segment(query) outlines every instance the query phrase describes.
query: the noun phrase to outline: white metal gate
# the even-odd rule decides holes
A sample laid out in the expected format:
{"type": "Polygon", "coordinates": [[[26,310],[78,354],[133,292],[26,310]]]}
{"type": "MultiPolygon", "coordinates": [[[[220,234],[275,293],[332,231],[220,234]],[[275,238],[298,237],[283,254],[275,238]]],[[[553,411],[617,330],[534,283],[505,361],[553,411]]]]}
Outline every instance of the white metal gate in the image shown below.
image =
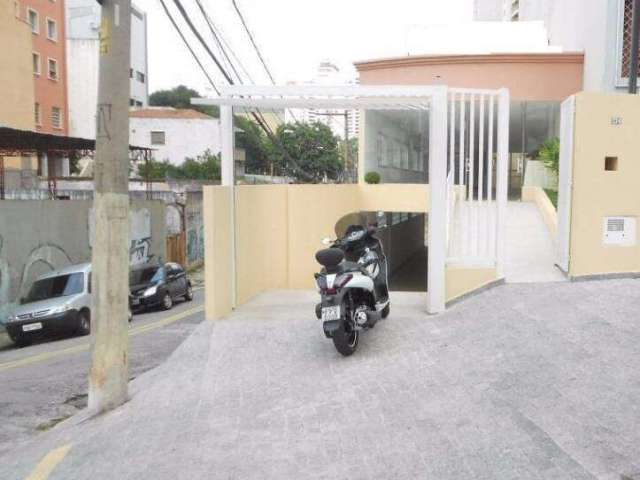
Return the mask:
{"type": "Polygon", "coordinates": [[[557,244],[557,264],[564,272],[569,273],[570,249],[571,196],[572,186],[572,165],[575,117],[575,96],[571,96],[561,104],[560,149],[558,195],[558,221],[557,244]]]}
{"type": "Polygon", "coordinates": [[[471,268],[497,268],[498,276],[502,276],[504,257],[505,223],[507,196],[508,166],[509,93],[505,90],[481,90],[449,89],[449,111],[447,199],[447,264],[471,268]]]}

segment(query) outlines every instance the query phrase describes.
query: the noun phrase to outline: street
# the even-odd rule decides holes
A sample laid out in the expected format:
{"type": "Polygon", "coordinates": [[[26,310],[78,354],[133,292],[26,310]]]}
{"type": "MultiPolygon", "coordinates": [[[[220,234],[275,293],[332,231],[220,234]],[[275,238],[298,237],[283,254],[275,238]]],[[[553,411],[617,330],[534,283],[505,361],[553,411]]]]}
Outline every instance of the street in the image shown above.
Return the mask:
{"type": "MultiPolygon", "coordinates": [[[[60,339],[48,339],[25,348],[16,348],[6,343],[0,345],[0,456],[20,442],[52,427],[57,423],[73,415],[86,406],[88,374],[91,360],[90,347],[90,337],[67,337],[60,339]]],[[[130,379],[161,364],[204,318],[203,310],[204,292],[198,289],[192,302],[179,302],[170,311],[149,311],[134,315],[130,328],[130,379]]]]}

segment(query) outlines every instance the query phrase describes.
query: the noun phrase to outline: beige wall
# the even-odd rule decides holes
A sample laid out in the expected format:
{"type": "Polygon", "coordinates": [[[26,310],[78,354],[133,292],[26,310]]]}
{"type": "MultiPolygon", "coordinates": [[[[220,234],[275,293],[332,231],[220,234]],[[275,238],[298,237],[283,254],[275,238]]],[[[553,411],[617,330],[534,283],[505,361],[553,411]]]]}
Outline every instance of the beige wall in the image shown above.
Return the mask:
{"type": "Polygon", "coordinates": [[[627,247],[603,246],[603,218],[607,216],[640,216],[640,97],[621,94],[580,93],[576,97],[576,105],[574,139],[572,204],[571,215],[570,276],[640,272],[640,246],[627,247]],[[605,156],[618,156],[618,171],[604,171],[605,156]],[[620,119],[621,124],[614,125],[613,119],[620,119]]]}
{"type": "MultiPolygon", "coordinates": [[[[427,213],[429,186],[407,184],[357,185],[248,185],[236,187],[236,212],[237,304],[240,305],[262,291],[273,289],[310,289],[315,287],[313,274],[319,269],[314,256],[316,251],[323,248],[321,240],[326,237],[335,238],[335,224],[347,214],[364,211],[417,212],[427,213]]],[[[231,242],[231,203],[229,187],[207,186],[204,190],[205,254],[206,316],[211,319],[223,317],[231,311],[233,302],[231,277],[233,249],[231,242]]],[[[481,270],[454,271],[447,280],[447,301],[496,279],[481,270]]]]}
{"type": "Polygon", "coordinates": [[[560,101],[582,89],[584,54],[568,53],[555,54],[505,54],[471,55],[413,56],[362,62],[356,64],[361,85],[446,85],[450,87],[492,89],[509,88],[512,100],[547,101],[560,101]]]}
{"type": "Polygon", "coordinates": [[[288,272],[287,223],[288,215],[287,190],[276,185],[265,185],[258,189],[251,186],[236,186],[236,201],[237,234],[236,238],[237,254],[237,270],[238,304],[244,303],[257,293],[270,289],[283,289],[288,287],[288,272]]]}
{"type": "Polygon", "coordinates": [[[493,268],[482,268],[474,269],[448,266],[446,269],[446,280],[445,292],[446,302],[449,302],[490,284],[498,280],[497,271],[493,268]]]}
{"type": "Polygon", "coordinates": [[[540,212],[544,222],[548,229],[555,242],[557,235],[558,221],[556,208],[554,207],[545,191],[541,187],[535,186],[523,186],[522,191],[522,201],[536,203],[537,207],[540,212]]]}
{"type": "Polygon", "coordinates": [[[25,22],[17,18],[13,1],[4,0],[0,4],[0,64],[2,68],[0,76],[0,90],[2,94],[2,100],[0,104],[0,124],[13,128],[33,130],[35,126],[34,109],[34,84],[32,64],[32,35],[29,25],[25,22]]]}
{"type": "Polygon", "coordinates": [[[223,317],[232,311],[232,280],[230,274],[232,270],[232,258],[233,252],[230,233],[232,228],[230,187],[217,187],[205,187],[203,194],[203,211],[205,234],[205,283],[206,287],[205,304],[205,313],[207,318],[211,319],[223,317]]]}

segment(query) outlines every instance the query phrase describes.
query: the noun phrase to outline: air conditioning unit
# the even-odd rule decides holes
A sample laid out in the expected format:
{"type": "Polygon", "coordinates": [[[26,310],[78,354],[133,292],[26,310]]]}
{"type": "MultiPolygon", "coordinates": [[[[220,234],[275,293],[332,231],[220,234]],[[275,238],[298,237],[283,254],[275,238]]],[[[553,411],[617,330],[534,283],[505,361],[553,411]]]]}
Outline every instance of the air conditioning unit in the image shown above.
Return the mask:
{"type": "Polygon", "coordinates": [[[603,222],[603,244],[609,246],[634,246],[637,244],[636,231],[636,217],[620,217],[604,217],[603,222]]]}

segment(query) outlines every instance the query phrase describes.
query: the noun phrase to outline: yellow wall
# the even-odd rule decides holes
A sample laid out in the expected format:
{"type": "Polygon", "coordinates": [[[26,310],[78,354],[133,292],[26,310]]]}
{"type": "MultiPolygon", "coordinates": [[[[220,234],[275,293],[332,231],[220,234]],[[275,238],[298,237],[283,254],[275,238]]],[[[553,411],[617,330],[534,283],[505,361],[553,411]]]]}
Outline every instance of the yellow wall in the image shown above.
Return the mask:
{"type": "MultiPolygon", "coordinates": [[[[392,185],[248,185],[236,187],[236,218],[237,304],[241,305],[258,293],[271,289],[309,289],[315,286],[313,274],[319,270],[314,254],[323,247],[321,240],[326,237],[335,238],[335,223],[347,214],[365,211],[410,212],[427,212],[429,185],[392,185]]],[[[227,315],[232,310],[232,285],[231,200],[229,187],[209,186],[204,188],[206,317],[212,319],[227,315]]],[[[453,269],[447,273],[447,301],[496,279],[495,270],[453,269]]]]}
{"type": "Polygon", "coordinates": [[[522,191],[522,201],[536,203],[544,222],[553,238],[555,242],[557,234],[557,226],[558,222],[556,209],[551,202],[546,193],[541,187],[535,186],[523,186],[522,191]]]}
{"type": "Polygon", "coordinates": [[[269,289],[283,289],[288,287],[287,276],[288,253],[287,242],[287,189],[274,185],[265,185],[258,188],[251,186],[236,186],[236,231],[238,304],[242,304],[259,292],[269,289]]]}
{"type": "Polygon", "coordinates": [[[446,271],[446,281],[445,294],[446,302],[449,302],[461,296],[472,292],[494,282],[498,279],[496,269],[494,268],[478,268],[478,269],[447,266],[446,271]]]}
{"type": "MultiPolygon", "coordinates": [[[[0,92],[2,92],[2,100],[0,104],[0,124],[14,128],[33,130],[35,126],[34,109],[34,82],[32,64],[32,35],[29,25],[16,17],[14,1],[5,0],[0,2],[0,63],[1,67],[0,82],[0,92]]],[[[46,58],[42,58],[41,70],[46,71],[46,58]]]]}
{"type": "Polygon", "coordinates": [[[232,257],[231,230],[232,226],[230,187],[204,187],[203,198],[203,215],[205,219],[205,281],[206,288],[205,303],[205,313],[207,318],[212,319],[223,317],[232,311],[232,280],[230,274],[232,270],[232,257]]]}
{"type": "Polygon", "coordinates": [[[603,245],[603,218],[607,216],[640,216],[640,97],[620,94],[579,93],[576,97],[576,106],[574,140],[570,257],[570,276],[579,276],[618,273],[640,272],[640,246],[624,247],[603,245]],[[618,171],[604,171],[605,156],[618,156],[618,171]],[[614,120],[619,118],[622,124],[614,125],[614,120]]]}

